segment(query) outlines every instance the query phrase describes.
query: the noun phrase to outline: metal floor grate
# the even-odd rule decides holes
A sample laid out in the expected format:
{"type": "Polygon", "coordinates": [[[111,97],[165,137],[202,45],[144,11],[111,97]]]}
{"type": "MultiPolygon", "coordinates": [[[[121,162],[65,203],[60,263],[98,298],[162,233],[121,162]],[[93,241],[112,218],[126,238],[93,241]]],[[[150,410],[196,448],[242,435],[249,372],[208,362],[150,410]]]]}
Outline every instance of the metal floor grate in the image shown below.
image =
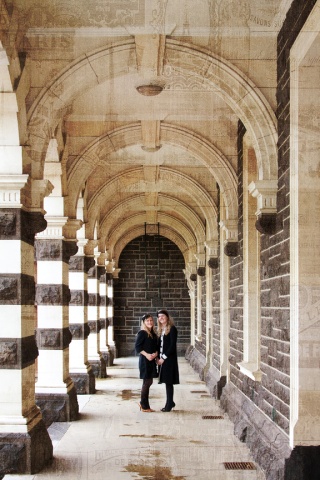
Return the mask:
{"type": "Polygon", "coordinates": [[[224,462],[225,469],[228,470],[256,470],[256,467],[254,463],[250,462],[224,462]]]}
{"type": "Polygon", "coordinates": [[[209,419],[214,420],[219,419],[223,419],[224,417],[220,415],[205,415],[201,417],[203,418],[201,419],[209,419]]]}
{"type": "Polygon", "coordinates": [[[203,394],[203,393],[207,394],[208,392],[204,390],[194,390],[189,393],[196,393],[203,394]]]}

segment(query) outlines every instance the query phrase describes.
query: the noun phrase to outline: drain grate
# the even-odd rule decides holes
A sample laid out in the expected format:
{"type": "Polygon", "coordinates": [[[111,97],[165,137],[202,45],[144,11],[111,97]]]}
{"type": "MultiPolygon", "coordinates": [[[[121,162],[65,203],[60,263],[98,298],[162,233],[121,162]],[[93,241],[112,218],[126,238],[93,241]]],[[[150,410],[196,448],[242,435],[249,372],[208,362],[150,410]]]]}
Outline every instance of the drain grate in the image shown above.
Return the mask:
{"type": "Polygon", "coordinates": [[[208,392],[204,390],[194,390],[190,392],[192,393],[196,393],[203,394],[203,393],[207,394],[208,392]]]}
{"type": "Polygon", "coordinates": [[[214,420],[219,419],[223,419],[224,417],[220,415],[206,415],[201,417],[203,418],[201,419],[210,419],[214,420]]]}
{"type": "Polygon", "coordinates": [[[254,463],[250,462],[224,462],[225,469],[228,470],[256,470],[256,467],[254,463]]]}

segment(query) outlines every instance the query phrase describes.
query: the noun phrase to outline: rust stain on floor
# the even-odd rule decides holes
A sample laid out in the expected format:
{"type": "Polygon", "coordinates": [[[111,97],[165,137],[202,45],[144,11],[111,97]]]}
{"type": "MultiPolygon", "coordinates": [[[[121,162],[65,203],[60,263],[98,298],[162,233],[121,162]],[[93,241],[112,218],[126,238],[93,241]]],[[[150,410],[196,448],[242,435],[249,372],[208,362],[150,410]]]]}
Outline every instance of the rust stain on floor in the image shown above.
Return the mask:
{"type": "Polygon", "coordinates": [[[140,397],[140,393],[136,392],[136,393],[131,390],[122,390],[121,394],[116,395],[119,396],[121,396],[122,400],[131,400],[129,399],[140,397]]]}
{"type": "Polygon", "coordinates": [[[164,467],[156,465],[154,466],[130,464],[124,467],[128,472],[135,473],[143,480],[185,480],[185,476],[177,476],[173,475],[169,467],[164,467]]]}

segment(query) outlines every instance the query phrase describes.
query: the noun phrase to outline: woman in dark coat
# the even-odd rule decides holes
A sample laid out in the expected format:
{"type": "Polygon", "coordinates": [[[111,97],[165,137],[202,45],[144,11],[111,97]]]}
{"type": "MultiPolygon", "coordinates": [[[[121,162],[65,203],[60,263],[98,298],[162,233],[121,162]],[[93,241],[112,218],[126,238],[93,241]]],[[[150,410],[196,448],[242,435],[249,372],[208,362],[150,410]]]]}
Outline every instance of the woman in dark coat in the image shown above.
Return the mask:
{"type": "Polygon", "coordinates": [[[140,379],[143,379],[141,394],[140,410],[144,412],[151,412],[155,411],[150,408],[149,399],[149,390],[153,382],[153,378],[158,377],[156,359],[158,355],[157,346],[157,336],[154,330],[154,323],[152,315],[150,313],[143,315],[141,329],[138,333],[136,338],[135,347],[136,353],[139,354],[139,361],[140,379]]]}
{"type": "Polygon", "coordinates": [[[164,412],[169,412],[176,406],[173,400],[174,390],[174,384],[179,384],[179,375],[177,355],[177,339],[178,333],[172,319],[166,309],[162,309],[157,312],[158,322],[158,329],[159,341],[158,345],[159,357],[157,361],[159,368],[159,383],[166,383],[166,402],[165,407],[160,410],[164,412]]]}

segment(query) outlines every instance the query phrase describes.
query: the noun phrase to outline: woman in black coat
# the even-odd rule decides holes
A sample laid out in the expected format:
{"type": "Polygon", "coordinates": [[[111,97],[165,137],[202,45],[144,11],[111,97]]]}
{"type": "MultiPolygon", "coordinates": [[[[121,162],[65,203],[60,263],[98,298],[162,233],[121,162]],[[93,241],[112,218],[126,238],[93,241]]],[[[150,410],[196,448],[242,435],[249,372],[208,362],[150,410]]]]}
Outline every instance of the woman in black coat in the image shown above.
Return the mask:
{"type": "Polygon", "coordinates": [[[157,361],[159,368],[159,383],[166,383],[166,402],[165,407],[160,410],[164,412],[169,412],[176,406],[173,400],[174,390],[174,384],[179,384],[179,375],[177,355],[177,341],[178,333],[172,319],[166,309],[162,309],[157,312],[158,322],[158,329],[159,341],[158,345],[159,357],[157,361]]]}
{"type": "Polygon", "coordinates": [[[156,359],[158,355],[157,346],[157,336],[154,330],[154,323],[152,315],[150,313],[143,315],[141,329],[138,333],[136,338],[135,347],[136,353],[139,354],[139,363],[140,377],[143,381],[141,392],[141,401],[139,405],[141,410],[144,412],[151,412],[155,411],[150,408],[149,399],[149,390],[153,382],[153,378],[158,377],[156,359]]]}

